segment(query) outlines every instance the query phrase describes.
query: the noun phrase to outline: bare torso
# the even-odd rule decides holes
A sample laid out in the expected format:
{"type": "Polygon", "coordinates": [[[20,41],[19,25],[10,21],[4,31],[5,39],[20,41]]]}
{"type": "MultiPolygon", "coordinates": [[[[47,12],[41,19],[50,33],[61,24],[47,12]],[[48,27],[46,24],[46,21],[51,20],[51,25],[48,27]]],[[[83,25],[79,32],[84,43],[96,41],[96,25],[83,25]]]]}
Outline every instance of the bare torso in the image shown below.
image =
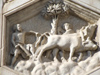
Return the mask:
{"type": "Polygon", "coordinates": [[[15,33],[13,34],[15,39],[14,39],[16,46],[18,43],[23,44],[25,43],[25,33],[23,32],[19,32],[21,33],[15,33]]]}

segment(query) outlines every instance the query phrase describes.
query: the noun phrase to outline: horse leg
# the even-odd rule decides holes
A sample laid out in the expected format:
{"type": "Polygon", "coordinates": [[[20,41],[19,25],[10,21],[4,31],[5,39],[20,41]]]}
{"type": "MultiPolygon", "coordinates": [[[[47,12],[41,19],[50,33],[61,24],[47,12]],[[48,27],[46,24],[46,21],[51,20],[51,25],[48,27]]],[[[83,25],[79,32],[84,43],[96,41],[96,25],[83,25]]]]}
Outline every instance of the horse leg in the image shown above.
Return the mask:
{"type": "Polygon", "coordinates": [[[90,51],[88,51],[88,56],[91,57],[92,57],[92,52],[90,51]]]}
{"type": "Polygon", "coordinates": [[[42,36],[40,36],[36,42],[35,45],[36,48],[38,48],[42,38],[42,36]]]}
{"type": "Polygon", "coordinates": [[[70,48],[70,52],[69,59],[68,61],[72,61],[72,57],[75,51],[75,48],[71,46],[70,48]]]}
{"type": "Polygon", "coordinates": [[[50,55],[52,51],[53,50],[50,50],[46,52],[46,56],[48,59],[52,59],[50,56],[50,55]]]}
{"type": "Polygon", "coordinates": [[[34,58],[36,58],[41,50],[41,48],[45,47],[43,46],[41,46],[35,51],[34,58]]]}
{"type": "Polygon", "coordinates": [[[79,53],[79,57],[77,61],[79,62],[82,58],[83,57],[83,53],[81,53],[83,52],[79,53]]]}
{"type": "Polygon", "coordinates": [[[54,59],[58,60],[57,57],[58,59],[58,54],[59,50],[60,49],[57,48],[53,49],[53,53],[54,59]]]}
{"type": "Polygon", "coordinates": [[[49,50],[50,50],[50,49],[55,47],[55,45],[47,44],[44,46],[43,47],[40,52],[37,58],[39,61],[44,51],[49,50]]]}

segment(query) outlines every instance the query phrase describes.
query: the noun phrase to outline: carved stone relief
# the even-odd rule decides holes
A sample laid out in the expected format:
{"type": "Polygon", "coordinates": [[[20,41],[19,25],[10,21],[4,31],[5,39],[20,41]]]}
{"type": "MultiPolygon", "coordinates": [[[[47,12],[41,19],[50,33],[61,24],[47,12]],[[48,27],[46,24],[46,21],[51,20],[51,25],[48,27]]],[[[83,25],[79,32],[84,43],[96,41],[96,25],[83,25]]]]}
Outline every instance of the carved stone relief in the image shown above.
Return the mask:
{"type": "MultiPolygon", "coordinates": [[[[100,58],[99,55],[100,53],[98,48],[98,44],[96,40],[96,32],[99,23],[95,22],[93,23],[89,23],[89,22],[84,20],[78,16],[74,15],[76,14],[71,11],[73,11],[70,7],[70,6],[65,3],[61,0],[50,0],[45,6],[42,11],[33,18],[24,22],[17,23],[8,28],[10,28],[12,29],[9,36],[11,37],[7,40],[8,42],[10,38],[10,43],[6,43],[11,45],[10,49],[9,47],[8,47],[10,50],[10,58],[11,60],[9,64],[8,63],[9,68],[10,68],[19,72],[25,75],[79,75],[87,73],[92,70],[98,67],[100,62],[100,58]],[[29,25],[30,22],[32,22],[32,20],[34,20],[34,24],[32,23],[33,25],[29,25]],[[39,28],[35,28],[38,26],[39,27],[40,26],[40,28],[39,28]],[[46,23],[47,25],[48,26],[46,29],[46,23]],[[39,19],[43,19],[44,20],[39,20],[39,19]],[[45,25],[41,25],[44,24],[45,24],[45,25]]],[[[10,18],[9,21],[11,21],[10,18]]]]}
{"type": "Polygon", "coordinates": [[[15,0],[3,0],[3,3],[6,3],[14,1],[15,0]]]}

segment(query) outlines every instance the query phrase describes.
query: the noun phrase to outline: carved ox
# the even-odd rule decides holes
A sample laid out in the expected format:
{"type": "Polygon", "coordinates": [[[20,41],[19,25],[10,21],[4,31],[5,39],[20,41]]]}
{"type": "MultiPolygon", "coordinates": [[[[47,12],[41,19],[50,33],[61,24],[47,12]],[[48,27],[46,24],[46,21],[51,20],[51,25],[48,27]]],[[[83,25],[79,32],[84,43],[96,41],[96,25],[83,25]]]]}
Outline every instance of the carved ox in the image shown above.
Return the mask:
{"type": "Polygon", "coordinates": [[[60,48],[61,50],[70,51],[70,54],[69,59],[70,61],[72,57],[74,53],[74,52],[78,52],[81,51],[79,52],[91,50],[96,50],[97,49],[97,45],[96,45],[89,39],[87,39],[85,44],[83,45],[82,46],[82,41],[79,34],[75,33],[71,34],[61,35],[52,35],[48,37],[48,39],[47,43],[43,46],[42,45],[41,49],[37,49],[37,52],[40,52],[37,58],[39,60],[41,57],[44,51],[45,51],[55,48],[60,48]]]}

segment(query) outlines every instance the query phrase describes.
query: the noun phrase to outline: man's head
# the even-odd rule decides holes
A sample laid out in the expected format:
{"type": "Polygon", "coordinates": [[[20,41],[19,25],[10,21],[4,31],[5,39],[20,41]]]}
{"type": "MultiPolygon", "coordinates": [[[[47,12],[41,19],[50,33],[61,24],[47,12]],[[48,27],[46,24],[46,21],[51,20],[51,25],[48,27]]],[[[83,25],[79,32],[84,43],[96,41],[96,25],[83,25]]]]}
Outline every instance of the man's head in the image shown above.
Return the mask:
{"type": "Polygon", "coordinates": [[[69,26],[70,24],[69,23],[65,23],[64,26],[65,30],[69,29],[70,27],[69,26]]]}
{"type": "Polygon", "coordinates": [[[18,30],[16,31],[22,31],[21,25],[20,24],[16,24],[14,27],[14,31],[18,30]]]}

